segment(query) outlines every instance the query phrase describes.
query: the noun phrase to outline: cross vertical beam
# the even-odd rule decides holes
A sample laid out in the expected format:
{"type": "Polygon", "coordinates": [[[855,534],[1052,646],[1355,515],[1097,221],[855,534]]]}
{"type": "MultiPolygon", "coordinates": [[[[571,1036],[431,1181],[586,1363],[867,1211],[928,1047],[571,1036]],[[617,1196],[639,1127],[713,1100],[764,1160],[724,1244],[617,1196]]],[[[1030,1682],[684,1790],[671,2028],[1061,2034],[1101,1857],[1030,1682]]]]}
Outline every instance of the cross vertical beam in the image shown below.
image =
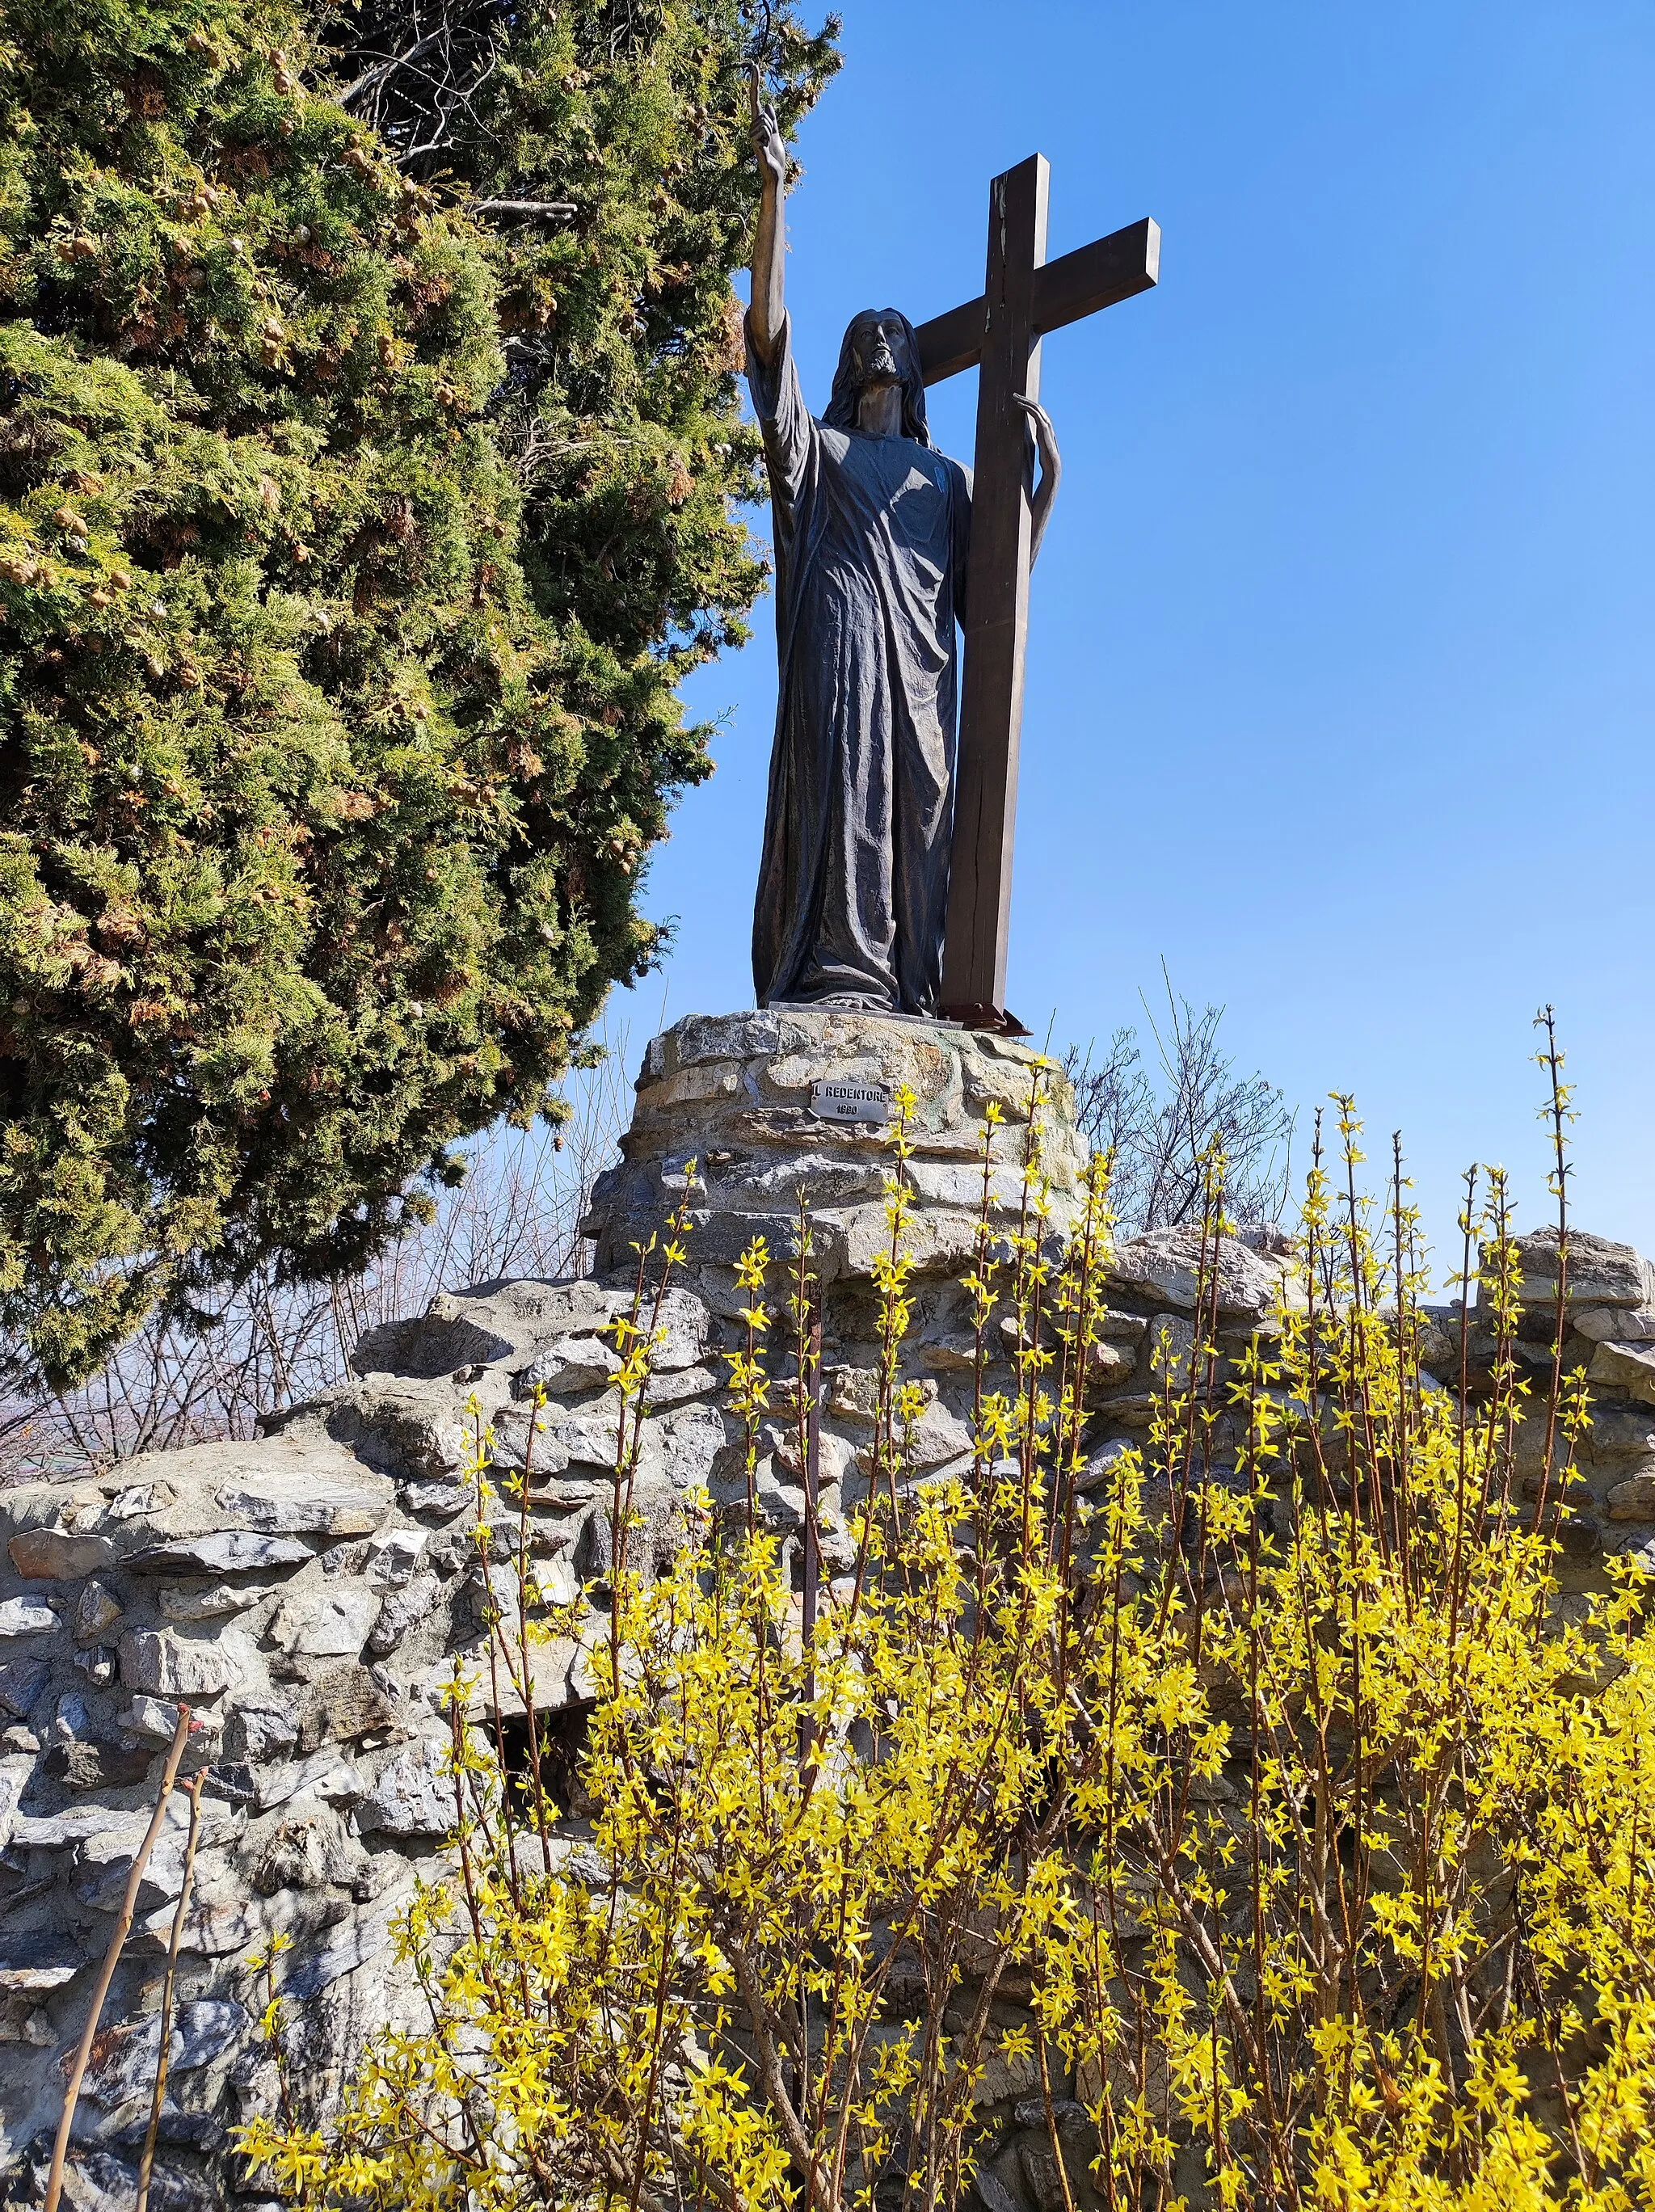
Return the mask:
{"type": "Polygon", "coordinates": [[[949,902],[943,956],[942,1000],[944,1011],[973,1024],[1003,1014],[1026,648],[1030,540],[1028,426],[1015,398],[1039,397],[1040,345],[1036,317],[1036,275],[1045,260],[1050,166],[1038,153],[992,180],[979,370],[971,543],[967,579],[963,680],[955,777],[949,902]]]}

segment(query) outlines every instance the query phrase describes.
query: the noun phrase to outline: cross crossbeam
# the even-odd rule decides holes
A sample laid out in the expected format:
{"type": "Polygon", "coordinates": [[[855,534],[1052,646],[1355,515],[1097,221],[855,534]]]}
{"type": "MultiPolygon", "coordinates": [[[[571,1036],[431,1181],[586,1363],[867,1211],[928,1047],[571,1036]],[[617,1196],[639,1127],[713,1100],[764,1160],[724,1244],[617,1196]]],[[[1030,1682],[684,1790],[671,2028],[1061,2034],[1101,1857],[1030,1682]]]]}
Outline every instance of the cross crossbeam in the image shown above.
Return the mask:
{"type": "Polygon", "coordinates": [[[917,334],[924,380],[931,385],[975,366],[979,371],[964,659],[942,996],[944,1012],[971,1025],[1004,1029],[1007,948],[1027,631],[1030,542],[1029,430],[1018,398],[1039,400],[1040,338],[1053,331],[1153,287],[1158,281],[1160,228],[1147,218],[1047,264],[1045,258],[1049,164],[1037,154],[991,181],[985,292],[920,326],[917,334]]]}
{"type": "MultiPolygon", "coordinates": [[[[1157,285],[1161,237],[1158,223],[1145,218],[1037,268],[1033,319],[1035,337],[1041,337],[1157,285]]],[[[916,332],[924,382],[931,386],[979,365],[986,324],[986,301],[980,295],[920,325],[916,332]]]]}

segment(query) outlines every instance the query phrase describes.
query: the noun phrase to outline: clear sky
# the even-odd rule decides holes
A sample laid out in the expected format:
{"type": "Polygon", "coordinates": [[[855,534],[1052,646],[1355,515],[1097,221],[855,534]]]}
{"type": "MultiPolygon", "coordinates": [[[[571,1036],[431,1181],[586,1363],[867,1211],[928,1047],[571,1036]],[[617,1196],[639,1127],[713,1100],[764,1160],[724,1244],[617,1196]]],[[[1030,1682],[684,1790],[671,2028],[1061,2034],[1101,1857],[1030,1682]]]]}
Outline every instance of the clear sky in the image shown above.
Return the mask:
{"type": "MultiPolygon", "coordinates": [[[[1644,0],[1391,0],[1384,8],[1311,0],[844,0],[846,66],[802,134],[787,284],[808,398],[823,406],[844,324],[863,305],[899,305],[918,322],[981,289],[987,179],[1038,148],[1052,161],[1050,256],[1149,214],[1163,227],[1161,288],[1047,340],[1042,376],[1066,471],[1034,589],[1009,1000],[1032,1030],[1082,1042],[1134,1018],[1164,957],[1182,993],[1224,1003],[1229,1047],[1307,1109],[1335,1087],[1357,1092],[1378,1158],[1400,1125],[1430,1222],[1449,1226],[1458,1172],[1474,1158],[1511,1167],[1531,1225],[1546,1208],[1531,1015],[1554,1000],[1579,1092],[1577,1223],[1655,1249],[1651,849],[1655,838],[1655,9],[1644,0]]],[[[646,882],[646,910],[678,918],[668,970],[616,1008],[638,1046],[664,1018],[752,1004],[749,937],[775,696],[769,603],[749,647],[697,677],[694,710],[722,720],[714,779],[684,802],[646,882]]],[[[933,434],[969,459],[974,377],[933,394],[933,434]]]]}

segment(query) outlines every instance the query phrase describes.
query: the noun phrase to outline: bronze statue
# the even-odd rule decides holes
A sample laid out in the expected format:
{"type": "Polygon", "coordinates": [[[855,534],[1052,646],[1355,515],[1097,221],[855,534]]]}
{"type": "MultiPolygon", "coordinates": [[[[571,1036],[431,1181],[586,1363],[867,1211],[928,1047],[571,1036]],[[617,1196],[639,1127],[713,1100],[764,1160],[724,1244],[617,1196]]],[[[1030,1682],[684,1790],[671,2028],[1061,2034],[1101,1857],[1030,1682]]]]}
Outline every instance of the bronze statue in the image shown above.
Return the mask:
{"type": "MultiPolygon", "coordinates": [[[[747,374],[765,446],[773,516],[779,691],[752,949],[759,1005],[841,1006],[920,1015],[937,1012],[947,900],[957,688],[956,622],[963,623],[972,502],[972,474],[932,446],[913,326],[895,309],[863,311],[846,331],[828,406],[819,420],[805,408],[794,364],[784,295],[785,146],[773,111],[761,106],[755,77],[753,139],[762,183],[747,327],[747,374]]],[[[1034,401],[1023,399],[1042,469],[1029,512],[1033,547],[1038,547],[1060,472],[1052,425],[1034,401]]]]}

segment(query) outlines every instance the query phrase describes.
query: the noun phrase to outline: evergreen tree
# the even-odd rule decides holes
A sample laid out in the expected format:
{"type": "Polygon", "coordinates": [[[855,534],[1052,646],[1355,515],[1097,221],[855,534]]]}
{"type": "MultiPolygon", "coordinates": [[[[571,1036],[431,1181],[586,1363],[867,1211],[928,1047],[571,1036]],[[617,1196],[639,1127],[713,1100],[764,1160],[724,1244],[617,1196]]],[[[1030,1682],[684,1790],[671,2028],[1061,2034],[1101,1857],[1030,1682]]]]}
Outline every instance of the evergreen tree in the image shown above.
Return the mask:
{"type": "Polygon", "coordinates": [[[82,1376],[158,1302],[183,1313],[268,1256],[308,1278],[358,1267],[425,1205],[419,1179],[454,1174],[447,1147],[500,1116],[546,1114],[609,984],[647,969],[661,942],[635,906],[640,869],[678,789],[710,772],[703,731],[685,726],[675,689],[686,671],[737,639],[763,574],[732,505],[755,494],[756,443],[738,421],[739,318],[730,277],[744,258],[752,196],[743,63],[756,51],[790,125],[837,64],[832,40],[752,0],[593,0],[420,11],[404,0],[324,18],[280,0],[4,0],[0,11],[0,1318],[51,1382],[82,1376]]]}

